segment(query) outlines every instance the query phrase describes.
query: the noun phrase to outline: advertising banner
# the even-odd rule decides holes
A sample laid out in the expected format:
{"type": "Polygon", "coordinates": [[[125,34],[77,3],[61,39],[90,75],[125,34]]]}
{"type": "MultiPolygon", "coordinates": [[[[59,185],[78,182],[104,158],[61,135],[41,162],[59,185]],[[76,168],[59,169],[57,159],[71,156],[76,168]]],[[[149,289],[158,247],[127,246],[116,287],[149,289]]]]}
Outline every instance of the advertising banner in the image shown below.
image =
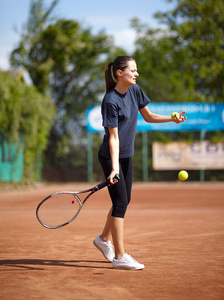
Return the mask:
{"type": "Polygon", "coordinates": [[[139,116],[137,130],[142,131],[199,131],[203,130],[208,131],[224,130],[224,103],[219,103],[215,104],[209,103],[203,103],[199,104],[195,103],[175,103],[171,104],[161,103],[157,103],[155,104],[151,103],[147,105],[150,111],[158,114],[171,116],[172,112],[176,112],[181,113],[182,111],[186,111],[187,120],[184,123],[176,124],[172,122],[160,124],[161,123],[146,123],[140,114],[139,116]]]}
{"type": "MultiPolygon", "coordinates": [[[[193,103],[149,103],[148,108],[154,113],[170,116],[172,112],[179,112],[186,111],[187,120],[184,123],[176,124],[174,122],[162,123],[146,123],[139,112],[137,127],[137,131],[203,131],[201,130],[210,131],[224,130],[224,103],[218,103],[214,104],[210,103],[199,103],[201,104],[193,103]]],[[[103,132],[104,130],[102,126],[101,108],[100,104],[87,108],[86,116],[87,122],[87,128],[86,126],[88,132],[103,132]]]]}
{"type": "Polygon", "coordinates": [[[182,142],[175,142],[167,143],[153,142],[153,168],[156,170],[178,170],[182,169],[191,170],[198,170],[202,169],[206,170],[211,169],[224,169],[224,143],[211,143],[208,141],[201,142],[194,142],[190,143],[182,142]]]}

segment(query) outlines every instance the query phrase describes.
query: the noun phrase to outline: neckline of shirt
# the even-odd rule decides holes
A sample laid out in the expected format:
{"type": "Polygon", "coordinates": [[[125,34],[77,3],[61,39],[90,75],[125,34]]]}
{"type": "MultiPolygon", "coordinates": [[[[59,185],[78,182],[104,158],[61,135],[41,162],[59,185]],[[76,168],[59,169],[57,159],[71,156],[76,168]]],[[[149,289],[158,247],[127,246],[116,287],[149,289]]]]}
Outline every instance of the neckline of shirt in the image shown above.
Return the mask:
{"type": "Polygon", "coordinates": [[[119,96],[122,98],[124,98],[126,96],[127,92],[123,94],[119,92],[114,88],[114,92],[119,96]]]}

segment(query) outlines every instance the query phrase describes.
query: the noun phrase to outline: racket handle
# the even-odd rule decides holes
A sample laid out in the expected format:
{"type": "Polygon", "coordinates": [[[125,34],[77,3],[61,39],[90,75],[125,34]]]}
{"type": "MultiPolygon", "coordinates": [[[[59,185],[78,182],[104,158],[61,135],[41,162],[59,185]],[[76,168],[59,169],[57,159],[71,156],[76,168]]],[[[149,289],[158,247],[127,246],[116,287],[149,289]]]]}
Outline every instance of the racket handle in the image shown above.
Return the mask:
{"type": "MultiPolygon", "coordinates": [[[[97,191],[105,187],[110,185],[110,179],[107,179],[107,180],[99,184],[95,187],[96,192],[97,191]]],[[[113,179],[118,180],[120,179],[119,175],[117,173],[113,179]]]]}

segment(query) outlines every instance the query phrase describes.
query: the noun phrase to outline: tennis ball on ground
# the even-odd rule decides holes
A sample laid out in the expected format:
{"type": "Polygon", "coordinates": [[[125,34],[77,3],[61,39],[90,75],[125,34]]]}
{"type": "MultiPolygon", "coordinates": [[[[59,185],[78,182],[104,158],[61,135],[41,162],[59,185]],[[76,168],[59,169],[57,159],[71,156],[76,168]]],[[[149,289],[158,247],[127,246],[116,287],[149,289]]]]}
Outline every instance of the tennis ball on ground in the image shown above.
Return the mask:
{"type": "Polygon", "coordinates": [[[178,119],[180,117],[179,114],[180,113],[175,112],[174,111],[171,115],[172,120],[175,120],[175,115],[178,119]]]}
{"type": "Polygon", "coordinates": [[[184,170],[183,170],[179,172],[178,177],[179,179],[183,181],[188,179],[188,173],[184,170]]]}

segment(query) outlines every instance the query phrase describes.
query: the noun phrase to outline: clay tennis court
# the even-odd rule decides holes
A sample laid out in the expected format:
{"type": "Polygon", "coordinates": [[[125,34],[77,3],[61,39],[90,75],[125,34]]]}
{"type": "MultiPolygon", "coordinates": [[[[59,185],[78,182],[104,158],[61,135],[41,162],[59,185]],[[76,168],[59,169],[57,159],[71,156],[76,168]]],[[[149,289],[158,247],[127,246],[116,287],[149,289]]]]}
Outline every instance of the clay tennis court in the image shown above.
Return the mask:
{"type": "Polygon", "coordinates": [[[59,229],[49,230],[40,225],[35,216],[35,210],[38,203],[50,193],[62,190],[77,190],[92,186],[92,184],[43,184],[26,190],[8,191],[0,191],[0,269],[0,296],[1,300],[26,299],[152,299],[224,299],[224,183],[200,183],[179,182],[177,183],[150,183],[134,184],[132,200],[127,212],[125,224],[125,238],[126,252],[130,254],[140,262],[145,264],[145,269],[141,271],[125,271],[112,269],[112,264],[106,261],[101,254],[92,244],[93,239],[100,233],[110,206],[110,202],[106,188],[93,195],[86,203],[77,219],[69,225],[59,229]]]}

